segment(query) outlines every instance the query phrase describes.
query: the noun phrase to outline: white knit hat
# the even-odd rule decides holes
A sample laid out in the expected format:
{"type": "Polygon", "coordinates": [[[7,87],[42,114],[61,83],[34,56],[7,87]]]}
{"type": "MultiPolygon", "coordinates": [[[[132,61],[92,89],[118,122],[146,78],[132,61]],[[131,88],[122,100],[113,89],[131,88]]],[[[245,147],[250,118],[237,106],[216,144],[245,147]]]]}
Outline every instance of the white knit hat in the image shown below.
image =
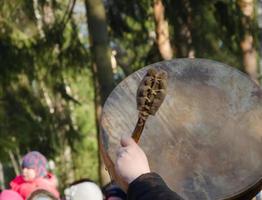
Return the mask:
{"type": "Polygon", "coordinates": [[[103,195],[101,190],[99,186],[96,184],[92,182],[83,182],[78,184],[77,184],[65,189],[65,192],[66,200],[103,200],[103,195]]]}

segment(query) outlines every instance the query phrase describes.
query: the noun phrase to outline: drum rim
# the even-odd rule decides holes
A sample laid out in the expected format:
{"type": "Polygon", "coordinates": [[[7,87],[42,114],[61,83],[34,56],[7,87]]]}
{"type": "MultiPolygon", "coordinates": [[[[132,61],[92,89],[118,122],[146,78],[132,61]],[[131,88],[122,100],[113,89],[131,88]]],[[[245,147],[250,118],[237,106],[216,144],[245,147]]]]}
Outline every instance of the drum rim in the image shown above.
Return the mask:
{"type": "Polygon", "coordinates": [[[257,182],[253,184],[245,190],[243,189],[239,191],[239,192],[219,200],[245,200],[253,198],[262,188],[262,176],[257,182]]]}
{"type": "MultiPolygon", "coordinates": [[[[190,61],[191,62],[195,60],[197,62],[204,62],[213,63],[218,65],[218,67],[230,70],[234,70],[239,75],[249,79],[255,87],[257,87],[262,93],[262,87],[259,85],[254,81],[245,73],[236,68],[224,63],[210,59],[202,58],[176,58],[176,59],[160,61],[145,66],[135,71],[126,77],[122,81],[118,83],[114,89],[111,92],[107,98],[103,106],[103,108],[107,106],[107,102],[115,92],[115,89],[119,87],[124,81],[134,74],[139,74],[139,75],[144,71],[151,67],[156,68],[162,68],[161,65],[164,64],[162,69],[169,68],[166,64],[175,64],[176,60],[179,63],[184,61],[186,62],[190,61]]],[[[255,183],[248,185],[250,186],[245,186],[245,188],[241,188],[238,192],[234,192],[233,194],[229,194],[221,199],[218,200],[237,200],[235,199],[247,200],[247,197],[251,197],[251,195],[255,196],[262,188],[262,175],[255,183]]],[[[105,141],[103,130],[104,132],[104,126],[103,128],[101,122],[100,125],[100,143],[103,147],[107,154],[110,156],[108,152],[108,147],[104,146],[105,145],[105,141]]],[[[103,110],[102,108],[102,113],[100,119],[100,123],[103,117],[103,110]]]]}

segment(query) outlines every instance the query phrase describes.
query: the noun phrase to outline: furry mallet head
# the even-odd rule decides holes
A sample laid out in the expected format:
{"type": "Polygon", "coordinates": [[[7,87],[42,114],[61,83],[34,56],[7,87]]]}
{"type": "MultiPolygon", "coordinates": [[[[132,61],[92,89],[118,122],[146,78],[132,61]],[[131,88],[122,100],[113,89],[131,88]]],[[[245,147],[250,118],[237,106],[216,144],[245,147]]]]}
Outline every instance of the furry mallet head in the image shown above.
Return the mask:
{"type": "Polygon", "coordinates": [[[149,115],[155,115],[155,114],[163,102],[164,99],[166,95],[167,85],[167,72],[160,69],[150,68],[147,72],[140,84],[137,91],[136,102],[137,100],[137,108],[139,112],[138,119],[138,121],[132,135],[133,138],[137,143],[139,139],[143,130],[146,120],[147,119],[149,115]]]}
{"type": "Polygon", "coordinates": [[[146,117],[149,115],[155,115],[158,109],[161,105],[166,95],[167,81],[167,72],[160,69],[150,68],[147,72],[140,84],[137,91],[137,108],[142,114],[142,116],[146,117]]]}

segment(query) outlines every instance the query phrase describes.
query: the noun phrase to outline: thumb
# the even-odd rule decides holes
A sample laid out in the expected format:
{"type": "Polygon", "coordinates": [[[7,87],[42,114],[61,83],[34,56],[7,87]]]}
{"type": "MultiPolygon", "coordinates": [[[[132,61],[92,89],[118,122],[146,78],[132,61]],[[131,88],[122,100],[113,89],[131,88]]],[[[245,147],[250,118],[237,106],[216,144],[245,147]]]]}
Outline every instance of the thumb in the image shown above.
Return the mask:
{"type": "Polygon", "coordinates": [[[120,142],[122,147],[126,147],[131,145],[136,144],[135,142],[131,137],[127,136],[123,136],[122,135],[121,140],[120,142]]]}

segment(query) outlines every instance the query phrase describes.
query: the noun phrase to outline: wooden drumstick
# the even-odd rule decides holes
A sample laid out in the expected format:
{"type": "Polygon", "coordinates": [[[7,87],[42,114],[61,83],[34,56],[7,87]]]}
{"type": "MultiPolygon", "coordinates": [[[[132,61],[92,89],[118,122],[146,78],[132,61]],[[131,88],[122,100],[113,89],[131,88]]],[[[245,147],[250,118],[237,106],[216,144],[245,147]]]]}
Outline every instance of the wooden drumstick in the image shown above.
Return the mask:
{"type": "MultiPolygon", "coordinates": [[[[155,115],[155,114],[161,105],[166,95],[167,83],[167,72],[160,69],[151,68],[147,72],[145,76],[138,87],[136,99],[137,103],[137,109],[139,110],[138,119],[136,126],[132,134],[132,138],[137,142],[138,142],[144,127],[146,121],[149,115],[155,115]]],[[[111,180],[115,180],[126,192],[129,185],[115,172],[115,166],[113,162],[109,156],[103,146],[100,142],[100,150],[102,154],[107,169],[111,178],[111,180]]]]}
{"type": "Polygon", "coordinates": [[[136,102],[137,100],[137,109],[139,110],[138,119],[134,130],[132,134],[132,138],[137,142],[139,141],[141,135],[147,119],[149,115],[155,115],[155,114],[161,105],[166,95],[167,85],[167,72],[163,70],[159,69],[152,68],[147,71],[147,72],[140,84],[137,91],[136,102]]]}

